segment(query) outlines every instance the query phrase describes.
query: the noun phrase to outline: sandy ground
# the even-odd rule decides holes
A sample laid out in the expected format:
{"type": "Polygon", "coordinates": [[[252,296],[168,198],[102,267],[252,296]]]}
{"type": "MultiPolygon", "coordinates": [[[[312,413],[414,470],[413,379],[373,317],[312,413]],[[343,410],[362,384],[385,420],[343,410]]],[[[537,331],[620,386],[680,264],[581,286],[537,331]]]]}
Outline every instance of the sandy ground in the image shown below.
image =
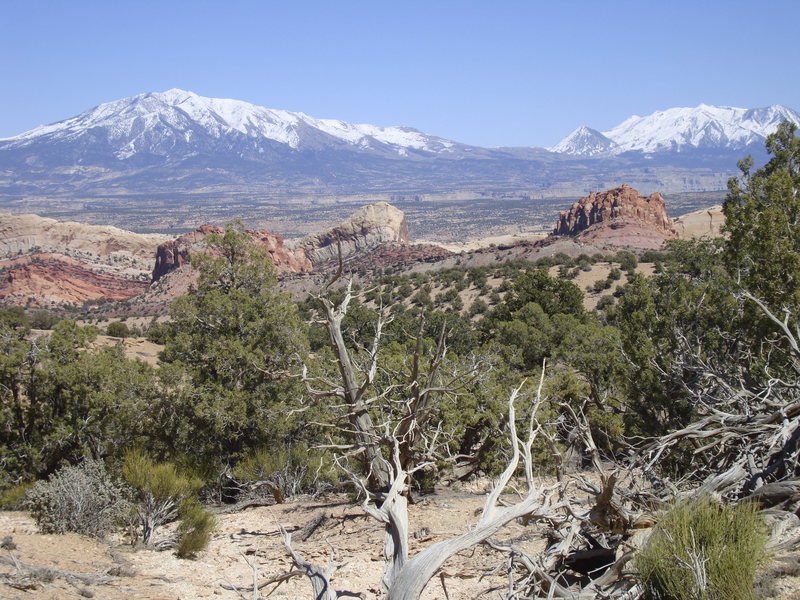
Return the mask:
{"type": "MultiPolygon", "coordinates": [[[[336,589],[362,594],[365,600],[380,598],[383,529],[343,495],[320,499],[300,498],[280,505],[247,509],[237,513],[218,515],[218,527],[208,548],[192,560],[179,559],[170,551],[158,552],[131,548],[122,538],[100,541],[77,535],[39,535],[31,518],[24,512],[0,512],[0,538],[11,535],[16,549],[0,551],[2,558],[13,557],[24,564],[74,573],[73,577],[61,575],[24,580],[31,584],[27,590],[10,586],[16,568],[0,561],[0,598],[7,600],[48,600],[82,598],[113,600],[175,600],[252,598],[252,591],[240,596],[237,592],[224,589],[221,584],[251,585],[254,565],[261,580],[291,569],[278,531],[282,524],[288,531],[301,527],[319,514],[329,518],[306,542],[295,542],[294,547],[303,557],[318,564],[327,564],[332,549],[338,568],[332,579],[336,589]]],[[[464,532],[476,519],[485,497],[483,487],[475,486],[470,489],[451,490],[425,497],[410,507],[411,556],[431,544],[464,532]]],[[[454,557],[444,566],[444,580],[450,600],[499,597],[505,585],[504,559],[499,554],[481,547],[454,557]],[[485,575],[499,566],[497,574],[485,575]]],[[[493,538],[512,542],[532,556],[545,547],[540,530],[514,523],[493,538]]],[[[800,598],[800,576],[779,574],[767,573],[771,592],[758,597],[788,600],[800,598]]],[[[305,578],[293,578],[272,591],[270,599],[297,600],[310,598],[310,585],[305,578]]],[[[447,599],[441,579],[434,576],[423,595],[424,600],[447,599]]],[[[271,586],[260,591],[264,598],[271,586]]]]}
{"type": "MultiPolygon", "coordinates": [[[[219,515],[218,528],[208,548],[193,560],[178,559],[171,551],[135,550],[118,540],[103,542],[77,535],[44,535],[36,533],[36,526],[25,512],[0,512],[0,537],[11,535],[17,548],[10,553],[23,563],[91,576],[93,581],[58,576],[49,582],[36,580],[34,589],[20,590],[0,583],[0,598],[12,600],[45,600],[90,597],[112,600],[133,599],[161,600],[220,599],[241,598],[236,592],[223,589],[220,584],[228,582],[246,586],[252,582],[252,572],[247,560],[257,566],[260,578],[266,578],[291,569],[290,561],[285,553],[279,533],[280,524],[289,530],[300,527],[320,513],[330,519],[305,542],[294,543],[295,549],[312,562],[325,565],[333,548],[336,563],[341,565],[332,579],[337,589],[363,593],[365,599],[379,598],[382,563],[383,528],[342,495],[322,500],[295,501],[280,505],[248,509],[236,514],[219,515]],[[107,581],[98,584],[97,576],[103,576],[107,581]]],[[[482,490],[442,493],[424,498],[411,507],[411,556],[430,544],[463,532],[476,519],[485,497],[482,490]]],[[[505,580],[502,574],[479,579],[480,575],[502,564],[502,557],[491,551],[480,548],[458,556],[445,565],[445,584],[451,600],[479,597],[495,597],[505,580]]],[[[517,523],[497,536],[498,540],[515,540],[515,544],[532,553],[543,547],[543,540],[517,523]]],[[[269,597],[284,600],[310,598],[310,586],[306,578],[295,578],[281,585],[269,597]]],[[[423,596],[427,600],[446,598],[441,581],[437,577],[432,580],[423,596]]],[[[0,574],[15,571],[10,565],[0,565],[0,574]]]]}
{"type": "Polygon", "coordinates": [[[92,345],[100,347],[107,346],[122,345],[125,356],[129,359],[138,359],[153,366],[158,365],[158,354],[164,347],[153,343],[144,338],[131,337],[127,338],[120,338],[103,335],[98,335],[92,345]]]}

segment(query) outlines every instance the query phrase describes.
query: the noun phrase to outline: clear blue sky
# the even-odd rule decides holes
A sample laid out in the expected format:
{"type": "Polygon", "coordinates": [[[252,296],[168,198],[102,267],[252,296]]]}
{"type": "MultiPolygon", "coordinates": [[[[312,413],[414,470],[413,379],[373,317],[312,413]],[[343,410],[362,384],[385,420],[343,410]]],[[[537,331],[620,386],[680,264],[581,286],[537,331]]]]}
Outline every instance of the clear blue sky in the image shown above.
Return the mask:
{"type": "Polygon", "coordinates": [[[35,126],[67,118],[100,103],[139,93],[179,87],[207,96],[236,98],[264,106],[304,112],[313,116],[384,125],[405,125],[458,141],[481,145],[551,145],[582,123],[603,131],[629,116],[675,106],[694,106],[701,103],[756,107],[777,103],[800,109],[799,45],[800,1],[572,1],[432,0],[286,2],[221,0],[162,1],[0,0],[0,136],[11,136],[35,126]]]}

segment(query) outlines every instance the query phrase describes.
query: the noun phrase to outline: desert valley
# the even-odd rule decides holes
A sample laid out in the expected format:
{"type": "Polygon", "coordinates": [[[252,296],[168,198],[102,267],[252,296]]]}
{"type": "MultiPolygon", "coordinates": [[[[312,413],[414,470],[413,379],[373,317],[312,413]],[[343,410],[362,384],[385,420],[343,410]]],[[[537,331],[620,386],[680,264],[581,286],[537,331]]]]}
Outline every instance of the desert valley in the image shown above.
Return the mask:
{"type": "MultiPolygon", "coordinates": [[[[321,6],[308,13],[287,5],[159,6],[158,14],[127,2],[92,12],[79,0],[73,15],[54,5],[38,16],[21,6],[0,8],[0,16],[25,15],[8,35],[8,80],[21,92],[3,97],[15,114],[0,117],[0,265],[0,598],[142,600],[352,598],[367,600],[792,600],[800,596],[800,117],[751,65],[749,35],[733,35],[742,60],[732,72],[719,18],[741,22],[743,12],[692,7],[693,20],[651,6],[648,20],[613,6],[448,7],[321,6]],[[279,108],[182,89],[206,80],[195,89],[242,89],[242,97],[275,99],[279,108]],[[83,53],[68,28],[103,45],[83,53]],[[142,82],[169,82],[167,91],[131,92],[142,82]],[[416,116],[425,127],[371,124],[416,116]],[[738,98],[748,108],[699,102],[711,99],[738,98]],[[641,36],[656,24],[669,40],[641,36]],[[90,89],[98,98],[117,97],[87,109],[90,89]],[[60,120],[32,127],[40,113],[60,120]],[[532,145],[534,124],[548,145],[532,145]]],[[[783,44],[787,18],[772,18],[758,48],[783,44]]]]}

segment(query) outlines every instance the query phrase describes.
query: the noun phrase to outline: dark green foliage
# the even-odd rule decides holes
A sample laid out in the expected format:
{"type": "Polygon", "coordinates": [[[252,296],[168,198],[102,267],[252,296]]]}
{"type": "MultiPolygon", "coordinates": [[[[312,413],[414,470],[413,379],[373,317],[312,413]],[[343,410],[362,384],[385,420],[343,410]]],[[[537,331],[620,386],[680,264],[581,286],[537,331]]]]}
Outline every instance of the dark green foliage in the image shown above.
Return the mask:
{"type": "Polygon", "coordinates": [[[583,295],[580,289],[573,283],[550,277],[546,271],[540,269],[524,271],[518,275],[511,289],[495,312],[496,318],[505,319],[528,303],[537,303],[547,315],[553,315],[558,313],[579,316],[584,315],[583,302],[583,295]]]}
{"type": "Polygon", "coordinates": [[[36,310],[29,314],[29,326],[34,329],[49,330],[54,328],[57,323],[62,319],[58,316],[45,310],[36,310]]]}
{"type": "Polygon", "coordinates": [[[660,251],[648,250],[640,255],[640,261],[647,263],[656,263],[663,262],[669,259],[669,251],[660,251]]]}
{"type": "Polygon", "coordinates": [[[597,303],[596,309],[600,311],[604,310],[614,305],[614,297],[611,295],[607,295],[600,298],[597,303]]]}
{"type": "Polygon", "coordinates": [[[151,342],[162,345],[166,342],[170,332],[170,327],[169,323],[156,321],[154,318],[147,327],[145,334],[146,339],[151,342]]]}
{"type": "Polygon", "coordinates": [[[433,302],[428,291],[423,288],[417,291],[411,299],[412,303],[421,307],[429,309],[433,307],[433,302]]]}
{"type": "Polygon", "coordinates": [[[612,284],[612,280],[610,279],[602,279],[595,282],[591,288],[595,293],[599,293],[610,288],[612,284]]]}
{"type": "Polygon", "coordinates": [[[35,343],[28,340],[23,330],[0,326],[0,337],[4,351],[0,356],[0,423],[0,453],[4,465],[5,485],[24,479],[46,476],[62,464],[74,464],[87,456],[100,458],[116,453],[121,446],[132,442],[145,426],[150,402],[156,394],[153,370],[145,364],[127,360],[119,348],[86,349],[95,334],[94,329],[79,327],[71,320],[61,320],[50,335],[37,338],[35,343]]]}
{"type": "Polygon", "coordinates": [[[619,251],[615,256],[614,260],[620,264],[620,268],[624,271],[631,271],[635,270],[638,265],[637,257],[632,253],[628,251],[619,251]]]}
{"type": "Polygon", "coordinates": [[[784,121],[776,132],[767,138],[766,147],[772,157],[763,168],[751,172],[752,160],[748,158],[740,162],[742,174],[739,179],[732,178],[728,183],[729,193],[722,208],[726,218],[725,230],[729,236],[725,249],[726,265],[748,291],[762,298],[779,313],[782,307],[800,307],[800,218],[800,140],[796,134],[796,125],[784,121]]]}
{"type": "Polygon", "coordinates": [[[472,303],[468,311],[468,315],[472,316],[484,314],[488,310],[488,306],[482,298],[478,297],[472,303]]]}
{"type": "Polygon", "coordinates": [[[65,466],[55,473],[46,481],[39,481],[27,491],[26,505],[43,533],[60,533],[73,532],[96,537],[105,537],[128,508],[122,488],[108,475],[102,462],[88,459],[76,466],[65,466]]]}
{"type": "Polygon", "coordinates": [[[754,600],[753,584],[758,566],[765,557],[766,529],[758,514],[758,505],[748,503],[731,506],[721,506],[715,500],[706,497],[678,504],[662,517],[647,544],[637,555],[635,563],[649,598],[656,600],[754,600]]]}
{"type": "Polygon", "coordinates": [[[128,337],[132,334],[127,324],[119,321],[109,323],[106,329],[106,333],[108,336],[124,338],[128,337]]]}
{"type": "Polygon", "coordinates": [[[292,434],[287,404],[297,399],[297,381],[288,377],[299,370],[299,364],[307,349],[307,338],[296,307],[287,296],[276,292],[274,268],[264,247],[253,244],[250,237],[230,225],[224,235],[206,238],[212,255],[194,255],[192,260],[199,273],[197,287],[175,301],[170,310],[172,321],[161,358],[165,365],[160,370],[162,384],[167,391],[161,404],[165,452],[172,455],[183,454],[205,463],[202,467],[223,466],[248,448],[271,443],[292,434]]]}

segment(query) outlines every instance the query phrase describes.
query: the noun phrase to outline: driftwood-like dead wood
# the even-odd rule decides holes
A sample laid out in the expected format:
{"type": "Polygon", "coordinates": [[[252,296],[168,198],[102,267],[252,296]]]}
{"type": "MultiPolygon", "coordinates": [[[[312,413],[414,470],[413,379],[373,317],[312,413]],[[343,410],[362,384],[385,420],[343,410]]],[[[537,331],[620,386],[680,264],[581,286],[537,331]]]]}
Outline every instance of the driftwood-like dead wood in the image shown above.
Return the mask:
{"type": "Polygon", "coordinates": [[[73,584],[77,582],[86,585],[100,585],[116,579],[116,577],[109,575],[109,570],[92,573],[82,573],[62,570],[25,563],[16,558],[11,552],[6,556],[0,556],[0,564],[14,567],[20,575],[36,580],[43,581],[48,580],[52,581],[55,578],[65,579],[73,584]]]}
{"type": "Polygon", "coordinates": [[[304,526],[292,534],[295,539],[305,543],[317,530],[327,522],[328,518],[324,513],[320,513],[307,522],[304,526]]]}
{"type": "Polygon", "coordinates": [[[238,586],[228,583],[219,584],[224,589],[234,591],[252,591],[253,589],[260,590],[270,585],[283,583],[284,582],[295,577],[301,577],[305,575],[304,571],[294,570],[278,574],[272,577],[258,581],[254,585],[246,586],[238,586]]]}
{"type": "Polygon", "coordinates": [[[281,527],[285,549],[292,559],[297,570],[301,572],[308,577],[312,587],[314,600],[335,600],[339,597],[337,593],[332,587],[330,581],[330,576],[335,570],[335,566],[331,560],[327,567],[321,567],[309,562],[304,559],[292,548],[291,541],[291,534],[281,527]]]}

